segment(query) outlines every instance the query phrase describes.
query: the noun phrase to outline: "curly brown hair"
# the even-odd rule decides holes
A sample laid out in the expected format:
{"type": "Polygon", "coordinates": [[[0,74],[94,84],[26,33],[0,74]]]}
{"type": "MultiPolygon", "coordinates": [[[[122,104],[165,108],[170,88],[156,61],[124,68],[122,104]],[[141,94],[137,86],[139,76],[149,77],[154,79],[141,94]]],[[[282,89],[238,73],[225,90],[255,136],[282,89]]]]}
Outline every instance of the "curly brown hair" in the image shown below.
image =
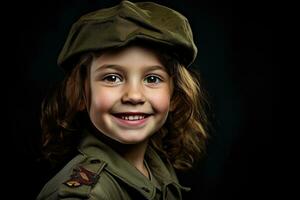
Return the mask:
{"type": "MultiPolygon", "coordinates": [[[[208,122],[206,112],[206,103],[205,93],[201,90],[199,82],[199,76],[196,72],[189,70],[178,62],[175,56],[170,56],[166,53],[158,54],[172,77],[174,82],[174,91],[171,100],[171,110],[169,113],[167,121],[159,131],[151,137],[150,144],[164,157],[168,159],[176,169],[183,170],[191,168],[195,160],[204,153],[207,136],[207,126],[208,122]]],[[[89,98],[85,90],[89,88],[84,88],[84,82],[88,80],[89,73],[89,69],[94,58],[100,55],[98,53],[89,53],[82,55],[80,60],[73,69],[67,72],[64,79],[53,92],[50,96],[45,98],[42,104],[41,125],[43,132],[42,138],[44,151],[46,158],[53,162],[61,161],[75,153],[81,137],[83,129],[90,125],[86,106],[89,98]]]]}

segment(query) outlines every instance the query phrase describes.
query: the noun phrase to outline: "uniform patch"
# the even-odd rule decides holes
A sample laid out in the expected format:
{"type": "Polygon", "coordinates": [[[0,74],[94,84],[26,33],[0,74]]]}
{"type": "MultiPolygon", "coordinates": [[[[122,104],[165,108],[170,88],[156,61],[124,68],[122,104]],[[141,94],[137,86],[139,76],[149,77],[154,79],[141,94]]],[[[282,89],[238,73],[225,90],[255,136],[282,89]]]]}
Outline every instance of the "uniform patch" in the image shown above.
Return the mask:
{"type": "Polygon", "coordinates": [[[70,187],[78,187],[82,185],[84,185],[93,186],[97,181],[99,176],[95,173],[91,172],[84,168],[80,166],[77,168],[73,169],[73,172],[70,179],[63,183],[66,185],[70,187]]]}

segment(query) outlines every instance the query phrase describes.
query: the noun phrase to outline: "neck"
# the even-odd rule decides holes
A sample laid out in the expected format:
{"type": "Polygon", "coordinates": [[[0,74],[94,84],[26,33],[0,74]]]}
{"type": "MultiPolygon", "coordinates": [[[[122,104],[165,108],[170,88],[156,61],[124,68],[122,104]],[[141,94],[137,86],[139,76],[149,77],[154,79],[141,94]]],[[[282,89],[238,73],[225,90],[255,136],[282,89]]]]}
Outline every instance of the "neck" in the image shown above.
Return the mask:
{"type": "Polygon", "coordinates": [[[144,163],[144,158],[146,150],[148,144],[148,140],[138,144],[124,144],[118,147],[121,147],[119,148],[118,149],[118,153],[123,157],[136,168],[141,172],[144,176],[149,177],[149,175],[144,163]]]}
{"type": "Polygon", "coordinates": [[[136,144],[122,144],[110,138],[99,132],[96,128],[92,126],[92,130],[96,132],[97,137],[101,138],[101,140],[108,144],[126,160],[131,164],[145,176],[149,178],[149,174],[144,163],[144,158],[148,143],[149,140],[146,140],[140,143],[136,144]]]}

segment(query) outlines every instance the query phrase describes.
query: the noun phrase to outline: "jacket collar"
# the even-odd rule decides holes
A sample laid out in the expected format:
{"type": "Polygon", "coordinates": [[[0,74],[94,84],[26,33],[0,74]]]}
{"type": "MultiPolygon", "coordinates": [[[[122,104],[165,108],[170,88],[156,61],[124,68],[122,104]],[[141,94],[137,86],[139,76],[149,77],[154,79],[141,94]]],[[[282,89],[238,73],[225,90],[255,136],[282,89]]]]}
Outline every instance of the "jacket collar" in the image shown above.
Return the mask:
{"type": "MultiPolygon", "coordinates": [[[[96,137],[89,132],[85,131],[85,136],[81,143],[79,147],[79,151],[89,157],[93,157],[101,160],[106,163],[106,170],[114,176],[121,180],[130,186],[135,188],[141,193],[148,199],[153,199],[155,195],[155,187],[152,182],[143,175],[132,165],[115,151],[96,137]]],[[[181,187],[178,183],[175,173],[169,163],[164,163],[155,151],[154,149],[149,146],[146,151],[145,158],[152,173],[162,186],[165,187],[170,184],[174,184],[176,188],[181,187]]]]}

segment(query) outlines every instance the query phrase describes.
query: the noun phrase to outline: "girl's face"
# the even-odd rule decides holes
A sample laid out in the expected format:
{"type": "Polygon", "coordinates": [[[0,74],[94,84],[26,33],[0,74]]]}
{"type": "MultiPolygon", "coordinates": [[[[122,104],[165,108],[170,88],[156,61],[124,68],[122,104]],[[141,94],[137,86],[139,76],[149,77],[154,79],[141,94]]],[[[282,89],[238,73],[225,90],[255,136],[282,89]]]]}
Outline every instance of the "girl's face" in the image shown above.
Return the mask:
{"type": "Polygon", "coordinates": [[[123,144],[136,144],[144,142],[148,140],[150,136],[160,129],[166,121],[170,106],[170,101],[173,90],[173,82],[166,69],[161,62],[157,54],[151,50],[140,46],[129,46],[118,50],[104,52],[98,58],[94,59],[91,66],[90,75],[91,98],[89,114],[92,122],[98,130],[107,136],[123,144]]]}

